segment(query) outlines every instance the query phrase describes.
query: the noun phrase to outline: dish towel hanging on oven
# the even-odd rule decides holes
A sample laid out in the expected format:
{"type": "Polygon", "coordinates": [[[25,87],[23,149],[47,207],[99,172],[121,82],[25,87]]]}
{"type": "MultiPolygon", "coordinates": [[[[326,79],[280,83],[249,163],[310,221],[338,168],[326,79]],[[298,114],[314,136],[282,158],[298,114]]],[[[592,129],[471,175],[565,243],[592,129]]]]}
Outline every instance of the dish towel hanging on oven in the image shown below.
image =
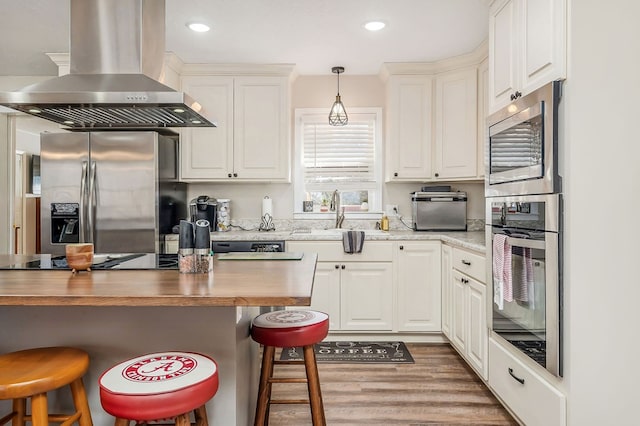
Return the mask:
{"type": "Polygon", "coordinates": [[[343,234],[343,244],[344,252],[350,254],[357,253],[361,253],[363,247],[365,236],[365,231],[344,231],[343,234]]]}
{"type": "Polygon", "coordinates": [[[512,259],[511,258],[511,246],[508,241],[508,236],[501,234],[495,234],[493,240],[492,252],[493,258],[493,263],[492,267],[494,286],[494,302],[501,311],[504,307],[504,302],[513,302],[513,288],[511,268],[512,259]]]}
{"type": "Polygon", "coordinates": [[[517,256],[513,260],[513,298],[517,303],[528,306],[532,301],[531,294],[532,296],[533,276],[533,263],[531,255],[531,249],[527,247],[513,247],[513,254],[517,256]]]}

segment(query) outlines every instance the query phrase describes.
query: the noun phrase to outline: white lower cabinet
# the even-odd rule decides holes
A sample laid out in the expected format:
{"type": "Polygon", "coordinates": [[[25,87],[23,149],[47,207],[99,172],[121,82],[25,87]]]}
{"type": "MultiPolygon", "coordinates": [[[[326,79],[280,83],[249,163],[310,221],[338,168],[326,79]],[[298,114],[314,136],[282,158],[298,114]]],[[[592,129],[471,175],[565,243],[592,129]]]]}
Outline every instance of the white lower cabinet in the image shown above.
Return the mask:
{"type": "Polygon", "coordinates": [[[493,390],[519,419],[524,424],[528,426],[566,426],[566,397],[553,385],[519,360],[497,341],[492,338],[489,341],[489,385],[493,390]]]}
{"type": "Polygon", "coordinates": [[[311,308],[330,314],[330,331],[393,331],[394,300],[393,263],[393,242],[372,241],[365,243],[362,253],[352,254],[344,253],[341,241],[289,241],[286,249],[291,252],[316,252],[318,257],[311,304],[311,308]]]}
{"type": "Polygon", "coordinates": [[[444,292],[448,293],[445,299],[449,300],[449,311],[450,319],[449,332],[447,336],[453,345],[469,364],[482,378],[487,379],[488,362],[487,347],[488,333],[486,311],[486,285],[479,280],[484,276],[485,261],[483,256],[457,248],[453,248],[451,257],[453,265],[450,277],[450,284],[444,284],[444,292]]]}
{"type": "Polygon", "coordinates": [[[437,241],[424,241],[420,242],[396,242],[397,264],[396,270],[397,274],[398,296],[397,309],[398,331],[405,332],[417,331],[422,332],[441,332],[441,243],[437,241]]]}

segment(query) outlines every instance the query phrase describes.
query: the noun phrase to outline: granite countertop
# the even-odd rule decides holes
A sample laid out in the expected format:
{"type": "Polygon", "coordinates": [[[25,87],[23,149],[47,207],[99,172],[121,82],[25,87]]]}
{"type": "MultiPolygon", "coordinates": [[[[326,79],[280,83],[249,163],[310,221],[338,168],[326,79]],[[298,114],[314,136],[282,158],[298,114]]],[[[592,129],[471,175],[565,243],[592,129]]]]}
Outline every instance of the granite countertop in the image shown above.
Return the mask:
{"type": "MultiPolygon", "coordinates": [[[[484,231],[460,231],[444,232],[401,230],[380,231],[376,230],[365,230],[366,234],[365,240],[375,241],[438,240],[456,246],[484,253],[486,247],[484,231]]],[[[339,241],[342,237],[341,230],[315,230],[310,232],[306,230],[289,230],[264,232],[256,231],[239,231],[233,230],[228,232],[214,232],[211,237],[213,241],[268,241],[273,240],[296,241],[339,241]]],[[[179,239],[176,234],[166,235],[166,239],[175,240],[179,239]]]]}

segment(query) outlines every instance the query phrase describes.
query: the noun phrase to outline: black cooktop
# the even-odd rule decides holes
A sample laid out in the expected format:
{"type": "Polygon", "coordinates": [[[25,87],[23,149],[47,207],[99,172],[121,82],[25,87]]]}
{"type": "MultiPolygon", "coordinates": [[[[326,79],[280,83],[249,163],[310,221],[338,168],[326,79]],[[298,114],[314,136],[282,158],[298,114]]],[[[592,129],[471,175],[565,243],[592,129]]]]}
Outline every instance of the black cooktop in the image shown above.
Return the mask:
{"type": "MultiPolygon", "coordinates": [[[[138,254],[124,254],[94,255],[94,261],[91,270],[116,270],[118,269],[135,270],[178,269],[178,258],[177,254],[138,254]]],[[[66,256],[40,255],[40,259],[7,265],[0,265],[0,269],[18,269],[25,270],[40,269],[48,270],[53,269],[58,270],[70,270],[65,257],[66,256]]]]}

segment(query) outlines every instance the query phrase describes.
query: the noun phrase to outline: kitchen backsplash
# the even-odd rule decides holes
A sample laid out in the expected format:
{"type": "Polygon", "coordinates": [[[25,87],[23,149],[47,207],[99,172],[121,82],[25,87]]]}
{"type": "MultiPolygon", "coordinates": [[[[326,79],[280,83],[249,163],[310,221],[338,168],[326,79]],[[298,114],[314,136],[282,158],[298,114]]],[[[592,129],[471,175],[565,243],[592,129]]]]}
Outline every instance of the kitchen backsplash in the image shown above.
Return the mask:
{"type": "MultiPolygon", "coordinates": [[[[329,229],[335,227],[335,219],[274,219],[275,231],[290,231],[302,229],[329,229]]],[[[378,221],[369,219],[348,219],[348,215],[343,223],[342,228],[347,229],[357,229],[361,230],[370,229],[375,229],[378,221]]],[[[231,223],[233,230],[258,230],[261,221],[257,219],[232,219],[231,223]]],[[[389,217],[390,226],[390,230],[411,230],[411,217],[406,218],[402,216],[402,221],[397,217],[389,217]]],[[[483,231],[485,226],[485,219],[467,219],[467,231],[483,231]]]]}

